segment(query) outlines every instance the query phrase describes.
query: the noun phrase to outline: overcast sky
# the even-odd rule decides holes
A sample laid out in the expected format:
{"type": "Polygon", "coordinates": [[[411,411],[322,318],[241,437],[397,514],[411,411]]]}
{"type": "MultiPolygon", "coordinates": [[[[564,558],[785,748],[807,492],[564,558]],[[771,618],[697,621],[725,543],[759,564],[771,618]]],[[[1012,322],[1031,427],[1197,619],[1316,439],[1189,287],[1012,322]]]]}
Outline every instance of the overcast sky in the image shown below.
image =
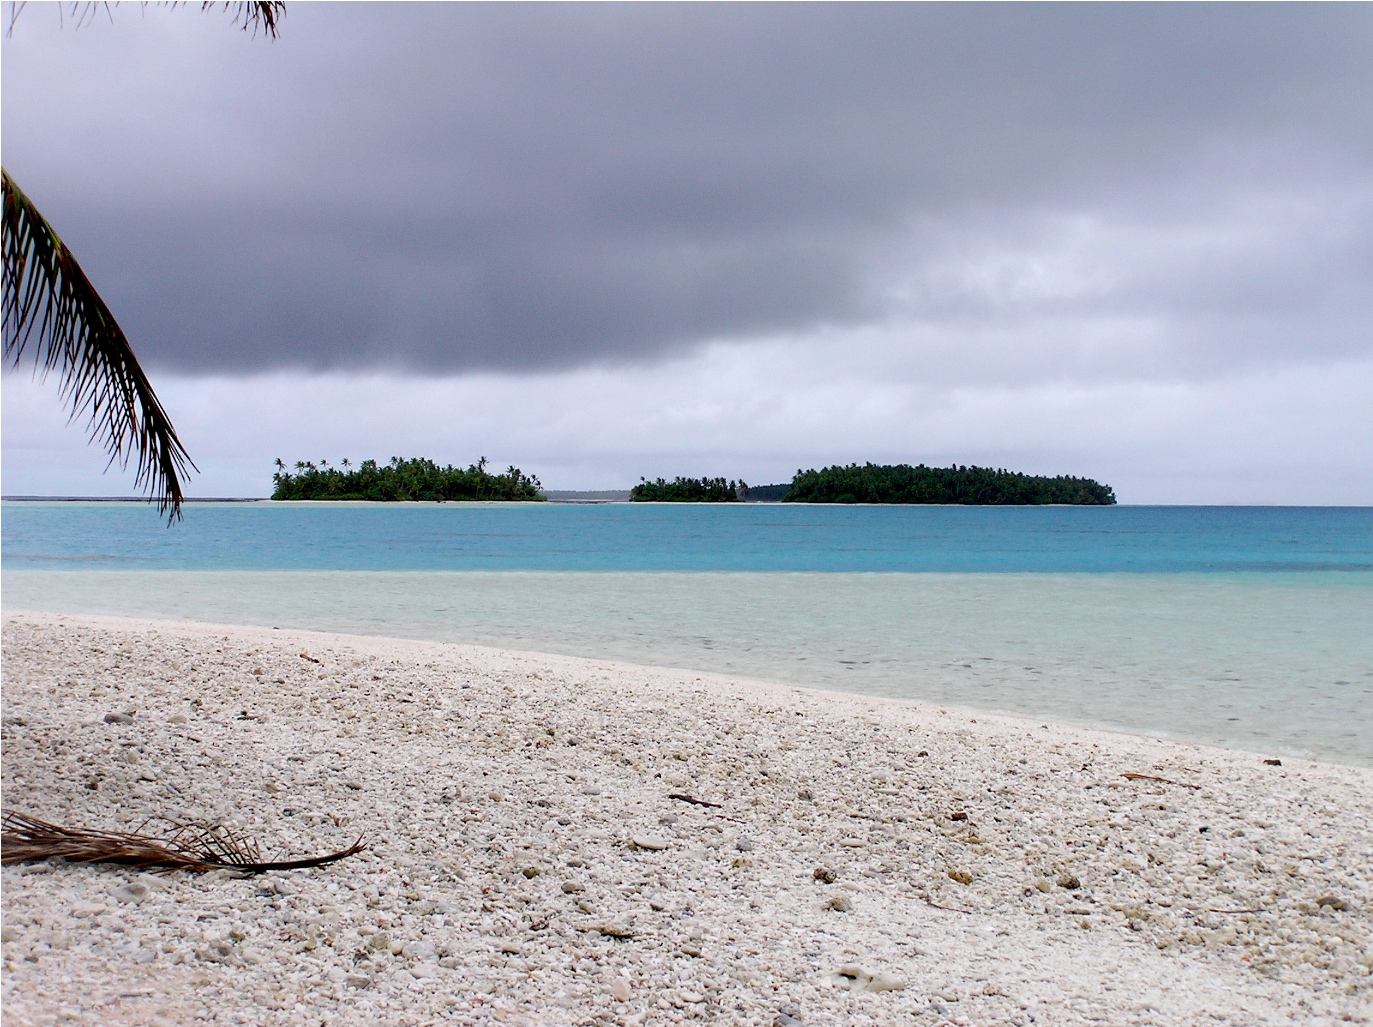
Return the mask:
{"type": "MultiPolygon", "coordinates": [[[[266,494],[273,460],[429,455],[442,461],[516,463],[554,488],[627,487],[642,475],[715,474],[783,482],[799,467],[857,460],[981,463],[1102,478],[1129,502],[1373,502],[1373,6],[460,5],[291,4],[276,43],[238,33],[223,15],[125,5],[77,29],[50,5],[29,3],[3,47],[3,163],[72,248],[126,330],[201,469],[192,495],[266,494]]],[[[4,380],[3,492],[127,495],[131,484],[65,422],[52,389],[11,373],[4,380]]]]}

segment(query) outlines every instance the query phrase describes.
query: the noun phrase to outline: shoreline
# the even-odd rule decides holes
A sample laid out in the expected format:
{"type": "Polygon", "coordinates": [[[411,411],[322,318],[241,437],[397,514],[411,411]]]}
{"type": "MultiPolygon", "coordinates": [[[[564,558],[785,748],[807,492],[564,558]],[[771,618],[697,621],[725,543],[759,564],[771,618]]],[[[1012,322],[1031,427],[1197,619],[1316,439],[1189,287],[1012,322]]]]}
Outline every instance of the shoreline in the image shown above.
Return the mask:
{"type": "Polygon", "coordinates": [[[1373,1023],[1373,769],[1286,758],[1275,768],[1255,754],[1001,715],[705,673],[438,642],[173,621],[5,611],[4,803],[56,822],[127,829],[156,814],[233,821],[272,849],[312,855],[364,835],[371,851],[330,867],[250,879],[144,878],[121,868],[4,868],[5,1016],[20,1024],[72,1010],[98,1023],[176,1023],[419,1022],[564,1024],[729,1023],[1089,1023],[1292,1023],[1291,1017],[1373,1023]],[[134,707],[131,724],[105,723],[103,716],[134,707]],[[115,893],[142,882],[143,898],[122,902],[115,893]]]}
{"type": "MultiPolygon", "coordinates": [[[[1373,509],[1373,504],[1356,502],[1315,504],[1259,502],[1211,503],[1140,503],[1119,501],[1108,505],[1123,508],[1198,509],[1278,509],[1282,510],[1373,509]]],[[[1066,509],[1101,506],[1106,504],[1053,504],[873,503],[796,502],[785,504],[779,500],[741,500],[731,503],[707,503],[698,505],[730,506],[757,505],[779,505],[820,507],[937,507],[949,509],[978,507],[1017,508],[1032,507],[1066,509]]],[[[417,500],[390,501],[334,500],[292,500],[278,501],[268,497],[186,497],[185,503],[242,503],[265,502],[294,503],[373,503],[377,505],[437,505],[439,501],[417,500]]],[[[60,496],[14,495],[0,497],[0,502],[123,503],[147,504],[154,501],[138,496],[60,496]]],[[[548,494],[567,494],[628,493],[629,489],[593,490],[556,489],[544,491],[548,494]]],[[[545,502],[629,503],[628,500],[549,500],[545,502]]],[[[445,500],[444,503],[506,503],[512,501],[466,500],[445,500]]],[[[679,501],[652,501],[660,505],[681,505],[679,501]]]]}
{"type": "Polygon", "coordinates": [[[377,637],[396,635],[718,673],[865,696],[885,696],[1259,754],[1373,767],[1373,724],[1367,702],[1373,679],[1363,638],[1373,592],[1356,576],[1095,574],[675,571],[359,570],[12,569],[4,584],[4,609],[70,611],[335,631],[377,637]]]}
{"type": "MultiPolygon", "coordinates": [[[[1060,731],[1072,736],[1097,737],[1108,743],[1141,740],[1181,748],[1261,759],[1277,758],[1295,763],[1373,771],[1373,766],[1355,762],[1343,763],[1285,749],[1262,750],[1208,743],[1157,731],[1133,730],[1124,726],[1046,715],[1036,717],[1017,712],[969,706],[956,702],[935,702],[827,688],[742,673],[732,673],[668,664],[641,663],[630,660],[589,657],[576,654],[410,636],[387,635],[176,618],[61,612],[32,609],[17,609],[4,612],[4,621],[16,618],[59,620],[74,619],[113,630],[155,631],[161,628],[205,636],[264,633],[263,640],[292,638],[318,644],[426,648],[466,651],[493,659],[512,658],[595,667],[607,673],[661,673],[711,682],[718,687],[740,686],[746,689],[803,695],[838,704],[869,705],[871,713],[886,706],[910,710],[919,716],[952,715],[975,722],[998,724],[1007,729],[1060,731]]],[[[518,575],[521,571],[500,571],[491,574],[518,575]]]]}

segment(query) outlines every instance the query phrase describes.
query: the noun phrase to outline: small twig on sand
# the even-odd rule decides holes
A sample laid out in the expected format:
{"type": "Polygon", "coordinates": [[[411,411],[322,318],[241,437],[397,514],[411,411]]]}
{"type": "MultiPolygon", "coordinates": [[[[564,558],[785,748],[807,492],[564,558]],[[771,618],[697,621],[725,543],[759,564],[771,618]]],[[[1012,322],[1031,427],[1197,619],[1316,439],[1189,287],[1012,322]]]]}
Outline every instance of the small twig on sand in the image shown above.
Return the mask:
{"type": "Polygon", "coordinates": [[[153,818],[171,826],[162,838],[139,832],[119,832],[66,828],[14,810],[4,810],[0,860],[5,864],[41,862],[58,856],[73,864],[112,863],[146,869],[181,870],[196,873],[223,870],[251,874],[316,867],[337,861],[367,850],[360,837],[349,848],[316,857],[279,861],[263,861],[256,843],[232,830],[218,825],[153,818]]]}
{"type": "Polygon", "coordinates": [[[924,902],[931,907],[942,910],[960,913],[968,915],[972,915],[972,911],[955,907],[948,907],[935,902],[927,897],[923,897],[924,902]]]}
{"type": "Polygon", "coordinates": [[[1190,783],[1176,781],[1152,775],[1133,773],[1124,773],[1122,776],[1128,780],[1134,781],[1138,780],[1147,781],[1179,786],[1196,790],[1200,790],[1202,786],[1190,783]]]}
{"type": "Polygon", "coordinates": [[[698,806],[712,808],[723,808],[723,804],[715,803],[704,800],[698,799],[690,795],[682,793],[670,793],[668,796],[669,799],[683,802],[698,806]]]}

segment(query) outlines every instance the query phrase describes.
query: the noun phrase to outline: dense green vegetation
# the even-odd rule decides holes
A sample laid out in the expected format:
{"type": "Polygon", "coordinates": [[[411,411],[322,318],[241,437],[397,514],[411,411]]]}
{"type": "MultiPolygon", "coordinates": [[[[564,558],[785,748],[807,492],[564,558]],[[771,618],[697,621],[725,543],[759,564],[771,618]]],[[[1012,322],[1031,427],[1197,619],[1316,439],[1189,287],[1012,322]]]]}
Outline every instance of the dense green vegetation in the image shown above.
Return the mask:
{"type": "Polygon", "coordinates": [[[878,465],[867,463],[797,472],[784,498],[784,502],[1001,505],[1069,504],[1074,505],[1111,505],[1117,502],[1112,489],[1091,479],[1065,476],[1043,477],[997,469],[962,466],[933,468],[922,465],[878,465]]]}
{"type": "Polygon", "coordinates": [[[494,475],[485,470],[486,458],[464,469],[451,466],[441,467],[431,460],[420,458],[404,460],[394,456],[386,466],[369,459],[353,470],[345,458],[336,469],[326,463],[298,462],[293,475],[278,458],[272,500],[436,501],[542,501],[540,481],[535,477],[525,475],[513,465],[502,474],[494,475]]]}
{"type": "Polygon", "coordinates": [[[740,492],[747,492],[747,484],[723,478],[707,478],[695,479],[679,477],[670,482],[660,477],[654,481],[641,480],[640,484],[633,487],[630,493],[630,502],[740,502],[740,492]]]}
{"type": "Polygon", "coordinates": [[[783,500],[790,487],[790,483],[749,486],[742,497],[747,502],[779,502],[783,500]]]}

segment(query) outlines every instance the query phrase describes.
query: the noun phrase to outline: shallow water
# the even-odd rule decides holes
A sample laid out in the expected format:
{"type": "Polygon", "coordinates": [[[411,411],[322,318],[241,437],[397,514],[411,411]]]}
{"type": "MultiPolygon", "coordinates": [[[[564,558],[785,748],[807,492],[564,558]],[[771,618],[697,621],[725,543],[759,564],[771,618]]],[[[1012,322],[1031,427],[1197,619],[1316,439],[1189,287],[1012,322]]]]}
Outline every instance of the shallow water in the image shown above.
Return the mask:
{"type": "Polygon", "coordinates": [[[170,529],[146,504],[5,502],[0,530],[4,606],[263,624],[480,643],[779,679],[806,685],[1050,717],[1251,749],[1373,765],[1373,512],[1363,508],[1114,507],[1062,508],[481,504],[190,504],[183,522],[170,529]]]}
{"type": "Polygon", "coordinates": [[[1373,588],[1367,573],[921,573],[34,570],[6,568],[3,579],[4,607],[206,620],[466,642],[746,675],[826,688],[1017,713],[1276,754],[1302,754],[1337,762],[1373,765],[1373,588]]]}

